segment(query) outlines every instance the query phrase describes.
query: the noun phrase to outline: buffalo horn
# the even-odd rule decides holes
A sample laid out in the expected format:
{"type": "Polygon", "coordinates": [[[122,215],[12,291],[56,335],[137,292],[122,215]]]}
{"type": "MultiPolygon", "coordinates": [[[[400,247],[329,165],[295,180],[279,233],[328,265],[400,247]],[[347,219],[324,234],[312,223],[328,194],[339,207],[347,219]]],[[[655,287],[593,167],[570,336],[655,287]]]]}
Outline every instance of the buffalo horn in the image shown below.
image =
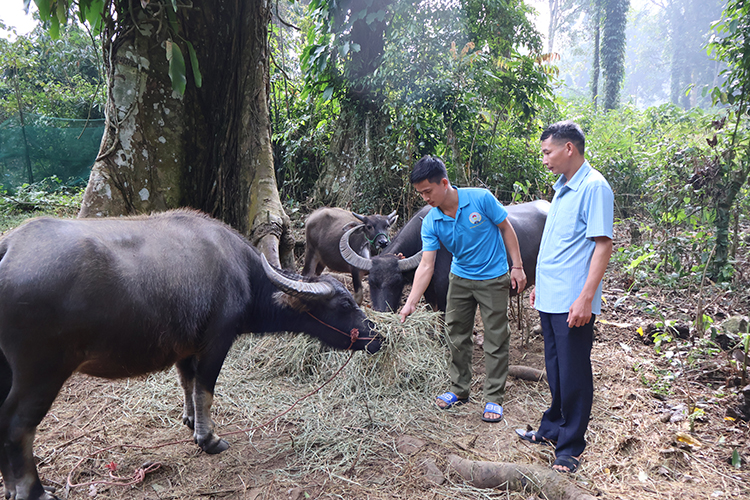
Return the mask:
{"type": "Polygon", "coordinates": [[[387,216],[389,224],[389,225],[393,225],[396,221],[398,219],[398,215],[396,215],[396,210],[395,210],[387,216]]]}
{"type": "Polygon", "coordinates": [[[416,269],[421,261],[422,252],[421,250],[412,256],[398,261],[398,267],[399,271],[404,272],[410,271],[416,269]]]}
{"type": "Polygon", "coordinates": [[[280,290],[292,296],[303,298],[317,298],[324,299],[332,297],[335,293],[335,289],[330,284],[323,282],[309,282],[294,280],[283,275],[274,269],[268,262],[264,254],[261,254],[263,268],[270,281],[280,290]]]}
{"type": "Polygon", "coordinates": [[[349,236],[358,228],[352,228],[342,235],[339,244],[340,253],[345,261],[356,268],[363,271],[370,271],[372,267],[372,263],[369,258],[365,258],[356,253],[351,247],[349,243],[349,236]]]}
{"type": "Polygon", "coordinates": [[[363,215],[358,214],[354,212],[351,212],[353,216],[359,220],[363,223],[366,223],[366,217],[363,215]]]}

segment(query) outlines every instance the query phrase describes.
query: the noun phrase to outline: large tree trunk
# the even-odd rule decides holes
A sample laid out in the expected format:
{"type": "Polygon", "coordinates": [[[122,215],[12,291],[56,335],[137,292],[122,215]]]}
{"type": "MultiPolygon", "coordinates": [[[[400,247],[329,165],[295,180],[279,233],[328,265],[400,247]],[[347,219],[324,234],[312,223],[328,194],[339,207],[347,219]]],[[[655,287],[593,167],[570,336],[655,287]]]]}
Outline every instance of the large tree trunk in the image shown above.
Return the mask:
{"type": "Polygon", "coordinates": [[[245,235],[264,252],[272,263],[292,264],[293,241],[288,231],[290,224],[281,204],[274,175],[268,106],[268,75],[269,53],[267,34],[271,3],[266,0],[235,2],[227,0],[196,0],[191,7],[178,8],[179,35],[169,34],[165,11],[172,4],[149,3],[145,11],[138,2],[123,2],[118,9],[118,22],[106,26],[104,51],[109,82],[106,128],[99,155],[92,169],[79,217],[104,216],[145,213],[183,206],[195,207],[223,220],[245,235]],[[180,46],[188,64],[188,84],[184,96],[172,90],[164,48],[169,38],[180,46]],[[185,39],[194,45],[203,79],[201,89],[194,84],[185,39]],[[127,11],[128,4],[133,6],[133,13],[127,11]]]}
{"type": "MultiPolygon", "coordinates": [[[[368,100],[358,101],[354,97],[342,100],[340,113],[334,131],[324,169],[315,187],[313,196],[310,202],[315,206],[327,205],[340,207],[370,214],[375,213],[389,213],[402,203],[404,180],[400,175],[392,170],[391,166],[400,161],[408,163],[409,159],[395,158],[394,153],[382,138],[387,136],[388,116],[382,109],[368,100]]],[[[403,174],[408,178],[408,171],[403,174]]]]}

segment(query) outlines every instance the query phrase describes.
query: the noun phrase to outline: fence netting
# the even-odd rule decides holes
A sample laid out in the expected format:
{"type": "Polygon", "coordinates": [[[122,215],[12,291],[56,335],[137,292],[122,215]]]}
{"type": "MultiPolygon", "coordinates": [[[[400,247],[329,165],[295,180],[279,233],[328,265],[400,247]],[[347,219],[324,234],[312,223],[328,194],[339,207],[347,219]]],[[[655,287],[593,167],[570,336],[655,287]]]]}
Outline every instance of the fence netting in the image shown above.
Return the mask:
{"type": "Polygon", "coordinates": [[[11,190],[26,183],[30,184],[55,175],[65,183],[86,183],[93,163],[97,155],[104,130],[104,120],[63,119],[31,114],[24,114],[24,127],[16,116],[0,124],[0,189],[11,190]]]}

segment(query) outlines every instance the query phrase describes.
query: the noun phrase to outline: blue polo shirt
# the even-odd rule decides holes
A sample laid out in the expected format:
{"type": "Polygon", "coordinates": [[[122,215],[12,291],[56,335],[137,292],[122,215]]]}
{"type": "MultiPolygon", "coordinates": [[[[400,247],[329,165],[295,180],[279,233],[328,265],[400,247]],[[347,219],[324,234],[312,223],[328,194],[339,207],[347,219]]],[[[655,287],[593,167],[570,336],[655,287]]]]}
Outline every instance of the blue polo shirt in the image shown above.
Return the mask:
{"type": "MultiPolygon", "coordinates": [[[[613,238],[613,192],[605,178],[585,161],[569,181],[562,174],[553,187],[556,191],[546,220],[537,261],[536,276],[535,308],[542,312],[554,314],[569,312],[569,308],[581,293],[586,280],[595,246],[594,237],[604,236],[613,238]]],[[[592,314],[600,314],[602,286],[600,282],[592,302],[592,314]]]]}
{"type": "Polygon", "coordinates": [[[458,207],[455,219],[446,215],[437,207],[432,208],[422,222],[421,233],[423,250],[428,251],[438,250],[441,242],[453,254],[451,272],[459,277],[475,280],[484,280],[500,277],[508,272],[508,266],[505,246],[498,225],[506,219],[507,212],[497,199],[487,190],[482,188],[456,188],[458,192],[458,207]]]}

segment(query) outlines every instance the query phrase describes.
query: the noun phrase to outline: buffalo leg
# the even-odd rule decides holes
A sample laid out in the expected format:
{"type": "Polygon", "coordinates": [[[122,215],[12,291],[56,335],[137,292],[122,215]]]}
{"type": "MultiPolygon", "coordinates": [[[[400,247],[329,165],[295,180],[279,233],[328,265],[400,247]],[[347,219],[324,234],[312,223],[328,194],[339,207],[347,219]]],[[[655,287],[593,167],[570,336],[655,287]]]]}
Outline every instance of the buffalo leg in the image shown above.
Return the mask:
{"type": "Polygon", "coordinates": [[[36,468],[33,453],[33,444],[36,428],[48,411],[67,377],[47,372],[42,374],[35,370],[31,370],[28,377],[15,372],[11,390],[0,408],[0,442],[3,446],[2,458],[0,462],[5,482],[6,496],[16,500],[52,500],[57,498],[46,492],[42,486],[36,468]],[[36,381],[35,377],[45,377],[36,381]]]}
{"type": "Polygon", "coordinates": [[[206,452],[212,454],[220,453],[228,448],[229,444],[214,433],[214,423],[211,417],[211,409],[216,381],[226,356],[236,335],[227,335],[223,333],[209,336],[218,340],[196,358],[193,397],[195,419],[194,436],[195,442],[206,452]]]}
{"type": "Polygon", "coordinates": [[[361,305],[363,301],[362,276],[361,271],[351,265],[351,271],[353,291],[354,291],[353,296],[357,304],[357,305],[361,305]]]}
{"type": "Polygon", "coordinates": [[[307,246],[309,246],[309,242],[306,246],[303,269],[302,274],[304,276],[311,276],[316,273],[316,269],[319,264],[319,260],[317,256],[317,252],[311,251],[307,246]]]}
{"type": "Polygon", "coordinates": [[[195,408],[194,399],[195,377],[195,358],[191,356],[180,361],[176,364],[178,371],[181,385],[183,389],[184,393],[183,423],[193,431],[195,428],[195,408]]]}
{"type": "MultiPolygon", "coordinates": [[[[10,463],[5,448],[5,437],[2,430],[0,430],[0,472],[3,478],[4,496],[7,500],[15,491],[15,479],[11,472],[10,463]]],[[[0,412],[2,412],[3,405],[11,389],[12,377],[10,366],[1,350],[0,352],[0,412]]]]}

